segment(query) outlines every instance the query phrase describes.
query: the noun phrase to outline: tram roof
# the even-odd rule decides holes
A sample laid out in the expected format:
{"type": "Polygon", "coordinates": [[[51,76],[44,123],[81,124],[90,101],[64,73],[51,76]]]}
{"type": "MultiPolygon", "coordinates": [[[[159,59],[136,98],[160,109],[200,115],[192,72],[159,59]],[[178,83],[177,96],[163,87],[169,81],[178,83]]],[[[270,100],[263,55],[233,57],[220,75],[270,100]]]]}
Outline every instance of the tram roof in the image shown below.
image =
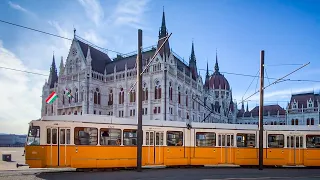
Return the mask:
{"type": "MultiPolygon", "coordinates": [[[[96,115],[86,114],[84,115],[67,115],[47,116],[43,116],[39,121],[49,121],[72,122],[87,123],[106,124],[130,125],[137,125],[137,120],[129,118],[121,118],[113,116],[101,115],[96,115]]],[[[245,130],[259,130],[258,125],[240,124],[213,123],[208,123],[192,122],[191,124],[192,128],[216,129],[224,129],[245,130]]],[[[264,130],[269,131],[320,131],[320,126],[316,125],[309,126],[307,125],[264,125],[264,130]]],[[[142,123],[143,126],[149,126],[172,127],[179,127],[183,128],[187,127],[187,123],[179,121],[172,121],[150,120],[143,120],[142,123]]]]}
{"type": "MultiPolygon", "coordinates": [[[[40,121],[52,121],[73,122],[88,123],[105,124],[109,124],[128,125],[137,125],[137,121],[136,119],[126,118],[121,118],[113,116],[101,115],[80,115],[82,116],[76,115],[60,115],[56,116],[43,116],[40,121]]],[[[171,121],[151,120],[143,120],[141,125],[148,126],[159,126],[180,127],[186,127],[186,122],[176,121],[171,121]]]]}
{"type": "Polygon", "coordinates": [[[318,125],[264,125],[264,130],[269,131],[320,131],[320,126],[318,125]]]}

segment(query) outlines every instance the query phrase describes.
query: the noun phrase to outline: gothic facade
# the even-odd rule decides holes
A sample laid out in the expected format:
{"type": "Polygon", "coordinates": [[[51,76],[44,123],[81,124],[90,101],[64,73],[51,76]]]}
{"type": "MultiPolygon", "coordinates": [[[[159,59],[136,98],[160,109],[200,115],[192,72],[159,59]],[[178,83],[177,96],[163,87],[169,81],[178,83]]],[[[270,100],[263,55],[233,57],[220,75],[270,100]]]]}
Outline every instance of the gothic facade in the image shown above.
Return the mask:
{"type": "MultiPolygon", "coordinates": [[[[90,114],[105,115],[135,119],[137,113],[136,108],[136,87],[132,88],[136,81],[136,54],[127,56],[118,55],[116,59],[112,59],[105,53],[75,36],[73,40],[65,64],[61,58],[59,71],[58,75],[54,56],[51,66],[49,80],[43,85],[42,104],[42,110],[41,115],[77,115],[90,114]],[[52,104],[47,104],[45,100],[53,90],[58,94],[58,99],[52,104]],[[71,92],[72,97],[67,96],[67,92],[71,92]]],[[[143,85],[143,119],[171,121],[200,122],[209,122],[236,123],[237,111],[236,103],[232,101],[232,91],[228,81],[219,71],[218,58],[216,55],[215,69],[213,74],[209,74],[209,69],[208,65],[205,79],[205,83],[197,70],[197,62],[193,42],[191,46],[191,54],[189,59],[189,63],[184,62],[180,57],[173,52],[168,40],[147,69],[147,65],[168,34],[165,21],[165,15],[163,11],[162,22],[159,32],[157,47],[153,47],[143,51],[142,55],[143,61],[143,69],[146,69],[142,77],[143,85]],[[214,108],[214,112],[208,111],[214,108]]]]}

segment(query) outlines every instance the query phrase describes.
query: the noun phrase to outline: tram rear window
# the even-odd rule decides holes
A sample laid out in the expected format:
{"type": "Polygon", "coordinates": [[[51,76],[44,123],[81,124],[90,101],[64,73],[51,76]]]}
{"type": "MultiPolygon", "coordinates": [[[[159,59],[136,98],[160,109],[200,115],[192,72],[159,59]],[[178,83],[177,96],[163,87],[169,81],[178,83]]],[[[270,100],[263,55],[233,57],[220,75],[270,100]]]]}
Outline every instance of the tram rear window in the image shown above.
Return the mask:
{"type": "Polygon", "coordinates": [[[40,127],[38,126],[30,126],[29,128],[27,140],[27,145],[29,146],[40,145],[40,127]]]}
{"type": "Polygon", "coordinates": [[[74,141],[75,145],[97,145],[98,141],[98,130],[97,128],[83,127],[75,127],[74,132],[74,141]]]}
{"type": "Polygon", "coordinates": [[[320,135],[307,135],[306,138],[306,147],[309,148],[320,148],[320,135]]]}
{"type": "Polygon", "coordinates": [[[269,134],[268,137],[268,147],[271,148],[283,148],[284,146],[284,135],[280,134],[269,134]]]}
{"type": "Polygon", "coordinates": [[[183,144],[183,132],[179,131],[167,131],[167,146],[182,146],[183,144]]]}
{"type": "Polygon", "coordinates": [[[237,147],[255,147],[256,143],[256,139],[255,134],[248,134],[242,133],[238,133],[237,136],[237,147]]]}
{"type": "Polygon", "coordinates": [[[117,145],[117,146],[121,145],[121,129],[111,129],[104,128],[100,129],[100,145],[117,145]]]}
{"type": "Polygon", "coordinates": [[[216,146],[216,133],[212,132],[197,132],[196,135],[196,146],[216,146]]]}

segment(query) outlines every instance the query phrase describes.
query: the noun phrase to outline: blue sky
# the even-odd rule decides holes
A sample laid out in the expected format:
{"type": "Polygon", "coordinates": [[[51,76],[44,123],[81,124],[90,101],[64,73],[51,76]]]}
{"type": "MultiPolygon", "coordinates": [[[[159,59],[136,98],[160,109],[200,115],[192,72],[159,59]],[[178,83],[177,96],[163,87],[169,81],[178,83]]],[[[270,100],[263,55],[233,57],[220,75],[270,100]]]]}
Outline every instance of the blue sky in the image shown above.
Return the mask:
{"type": "MultiPolygon", "coordinates": [[[[266,76],[278,78],[294,70],[300,66],[272,66],[283,64],[302,64],[310,62],[308,66],[288,77],[294,79],[320,80],[320,63],[319,59],[320,55],[319,47],[320,43],[320,1],[278,1],[274,0],[266,1],[230,1],[207,0],[199,1],[177,1],[125,0],[118,1],[114,0],[102,1],[77,0],[69,1],[60,0],[54,1],[19,0],[4,1],[0,3],[0,19],[71,38],[73,37],[73,27],[77,28],[78,35],[102,47],[124,53],[136,50],[137,40],[137,28],[142,28],[144,37],[143,43],[145,47],[156,44],[164,5],[167,27],[172,34],[170,44],[173,50],[186,60],[190,57],[192,39],[194,41],[197,60],[198,69],[204,69],[208,59],[210,69],[213,70],[215,58],[215,52],[217,47],[220,71],[226,72],[255,75],[259,71],[260,55],[260,50],[265,50],[266,76]]],[[[59,64],[61,56],[66,57],[70,46],[70,41],[1,23],[0,28],[0,65],[8,67],[28,70],[48,74],[52,58],[53,50],[59,64]]],[[[8,131],[21,132],[13,128],[13,125],[19,125],[40,116],[41,98],[40,99],[42,85],[47,77],[23,74],[6,70],[0,70],[0,80],[7,83],[7,88],[0,93],[1,98],[10,105],[2,109],[0,120],[5,126],[0,131],[8,131]],[[14,112],[21,108],[20,115],[14,112]]],[[[302,91],[314,90],[319,91],[320,83],[314,82],[282,82],[265,90],[265,104],[273,104],[278,103],[283,106],[290,100],[291,93],[302,91]]],[[[239,101],[254,78],[248,77],[225,74],[233,90],[233,97],[239,101]]],[[[244,97],[248,96],[256,90],[257,78],[250,88],[244,97]]],[[[258,102],[259,96],[253,96],[248,107],[253,108],[258,102]]],[[[204,77],[205,71],[200,70],[200,74],[204,77]]],[[[264,84],[270,84],[267,79],[264,84]]],[[[111,58],[115,55],[110,53],[111,58]]]]}

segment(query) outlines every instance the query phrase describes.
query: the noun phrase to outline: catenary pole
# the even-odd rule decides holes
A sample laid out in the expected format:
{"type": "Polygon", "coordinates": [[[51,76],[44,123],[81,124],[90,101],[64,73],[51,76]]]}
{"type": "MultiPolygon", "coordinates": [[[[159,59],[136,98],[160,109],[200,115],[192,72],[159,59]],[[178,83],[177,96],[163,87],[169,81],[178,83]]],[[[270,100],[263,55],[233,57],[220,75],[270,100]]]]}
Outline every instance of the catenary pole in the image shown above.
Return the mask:
{"type": "Polygon", "coordinates": [[[141,75],[142,69],[142,30],[140,29],[138,29],[138,50],[136,62],[137,66],[137,85],[138,83],[137,90],[137,97],[138,95],[137,101],[138,99],[137,106],[137,119],[138,123],[137,142],[137,171],[140,172],[142,171],[142,144],[143,140],[142,129],[142,73],[141,75]]]}
{"type": "Polygon", "coordinates": [[[261,59],[260,66],[260,97],[259,114],[259,170],[263,170],[263,110],[264,86],[264,50],[262,50],[260,54],[260,61],[261,59]]]}

